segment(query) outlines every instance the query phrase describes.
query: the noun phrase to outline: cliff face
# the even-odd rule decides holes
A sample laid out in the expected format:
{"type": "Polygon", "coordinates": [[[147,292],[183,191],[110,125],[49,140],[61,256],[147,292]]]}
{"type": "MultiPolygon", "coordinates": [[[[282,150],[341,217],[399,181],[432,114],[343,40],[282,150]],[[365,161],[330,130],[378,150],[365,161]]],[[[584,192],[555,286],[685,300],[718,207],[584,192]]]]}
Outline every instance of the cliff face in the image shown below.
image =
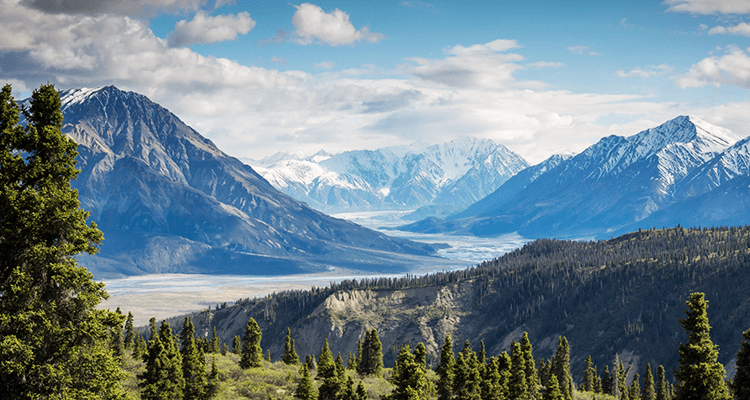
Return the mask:
{"type": "MultiPolygon", "coordinates": [[[[513,340],[519,340],[524,331],[528,332],[537,358],[551,358],[559,336],[566,336],[570,344],[572,371],[577,380],[582,375],[584,359],[590,354],[597,366],[611,365],[616,354],[636,372],[642,374],[646,364],[662,365],[670,372],[677,366],[679,344],[687,339],[677,319],[684,317],[686,299],[691,292],[704,292],[708,300],[712,339],[720,348],[720,362],[728,366],[736,354],[750,318],[750,298],[746,289],[750,284],[750,228],[692,230],[678,229],[637,232],[607,241],[585,242],[542,240],[531,243],[498,259],[469,270],[417,277],[371,279],[363,282],[343,282],[332,287],[301,292],[285,292],[259,299],[245,299],[227,307],[193,315],[198,334],[208,334],[216,326],[223,342],[230,343],[234,335],[242,335],[249,317],[255,318],[263,330],[262,348],[270,350],[274,359],[281,357],[287,327],[291,328],[298,355],[317,354],[326,338],[333,352],[340,352],[344,358],[356,350],[357,341],[367,329],[376,328],[382,343],[386,366],[391,365],[401,345],[424,343],[428,351],[428,363],[435,366],[444,337],[450,333],[457,352],[468,338],[476,351],[480,340],[484,341],[489,356],[508,351],[513,340]]],[[[175,317],[172,322],[177,329],[184,317],[175,317]]]]}

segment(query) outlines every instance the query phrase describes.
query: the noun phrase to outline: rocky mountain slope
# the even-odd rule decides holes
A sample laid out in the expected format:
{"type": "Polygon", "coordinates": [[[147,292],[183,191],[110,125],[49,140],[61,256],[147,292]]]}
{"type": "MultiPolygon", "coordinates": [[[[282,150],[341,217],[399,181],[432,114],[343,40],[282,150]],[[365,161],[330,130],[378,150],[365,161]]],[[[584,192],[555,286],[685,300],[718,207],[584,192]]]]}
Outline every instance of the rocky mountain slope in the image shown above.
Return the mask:
{"type": "MultiPolygon", "coordinates": [[[[417,231],[448,231],[484,235],[489,235],[517,231],[524,236],[539,237],[586,237],[599,236],[610,237],[614,234],[645,227],[655,226],[660,221],[670,221],[669,227],[680,223],[678,213],[706,214],[707,210],[715,206],[705,197],[703,201],[690,201],[699,195],[715,190],[730,179],[746,173],[749,160],[740,136],[726,129],[712,125],[695,117],[682,116],[629,137],[612,136],[604,138],[575,157],[559,161],[554,168],[548,168],[532,182],[521,185],[510,181],[485,199],[448,221],[425,220],[401,229],[417,231]]],[[[709,218],[697,222],[703,225],[721,224],[723,220],[709,218]]],[[[534,174],[532,166],[518,175],[534,174]]],[[[732,223],[742,223],[749,220],[745,218],[732,223]]]]}
{"type": "Polygon", "coordinates": [[[61,92],[64,118],[63,132],[79,144],[78,166],[82,171],[73,186],[78,189],[81,203],[106,235],[101,254],[80,259],[98,278],[102,277],[164,272],[273,274],[346,268],[365,270],[401,270],[417,256],[429,256],[434,252],[430,246],[391,238],[348,222],[327,216],[278,191],[250,167],[224,153],[212,143],[168,111],[140,94],[122,91],[111,86],[97,89],[74,89],[61,92]]]}
{"type": "MultiPolygon", "coordinates": [[[[343,282],[332,287],[300,292],[284,292],[257,299],[242,299],[237,304],[192,314],[199,334],[208,333],[216,326],[222,342],[230,343],[234,335],[241,335],[249,317],[255,318],[263,330],[262,346],[278,359],[282,351],[287,327],[291,328],[298,355],[319,354],[323,341],[327,338],[334,353],[341,352],[344,359],[356,349],[357,341],[366,329],[377,328],[387,364],[391,365],[400,345],[424,342],[428,351],[428,363],[435,366],[446,334],[451,333],[457,352],[466,338],[477,347],[481,339],[486,344],[488,356],[508,350],[512,340],[519,340],[524,330],[530,334],[536,358],[551,358],[560,335],[566,336],[570,344],[572,372],[577,382],[581,379],[585,359],[589,354],[601,370],[605,364],[611,365],[616,354],[641,375],[647,364],[664,365],[669,375],[677,365],[679,344],[687,339],[677,319],[684,317],[685,302],[691,292],[704,292],[708,301],[711,336],[720,349],[719,361],[728,366],[738,349],[750,318],[750,298],[746,289],[750,283],[747,266],[750,261],[750,227],[701,230],[677,228],[636,232],[606,241],[578,242],[543,239],[529,243],[522,248],[472,269],[425,276],[343,282]]],[[[180,327],[184,317],[175,317],[170,323],[180,327]]]]}
{"type": "Polygon", "coordinates": [[[445,209],[454,211],[470,205],[493,191],[515,174],[528,166],[525,160],[508,149],[489,140],[464,138],[438,145],[426,146],[417,144],[410,146],[391,147],[374,150],[350,151],[333,155],[324,152],[305,158],[290,154],[278,154],[253,164],[260,174],[278,189],[321,210],[338,212],[360,210],[393,210],[413,209],[425,206],[438,213],[445,209]]]}

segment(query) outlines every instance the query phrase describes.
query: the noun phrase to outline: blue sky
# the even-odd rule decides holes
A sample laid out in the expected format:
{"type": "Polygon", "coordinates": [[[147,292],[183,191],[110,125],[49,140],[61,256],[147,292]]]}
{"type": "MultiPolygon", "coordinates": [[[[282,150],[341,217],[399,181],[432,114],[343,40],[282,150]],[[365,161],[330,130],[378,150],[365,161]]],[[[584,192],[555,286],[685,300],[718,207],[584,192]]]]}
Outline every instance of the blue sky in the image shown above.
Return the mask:
{"type": "Polygon", "coordinates": [[[238,157],[261,158],[282,150],[311,154],[322,148],[334,152],[417,142],[440,143],[462,136],[489,138],[504,144],[534,164],[555,153],[575,153],[610,134],[631,135],[682,114],[692,114],[747,137],[750,124],[750,3],[746,0],[589,1],[548,1],[544,0],[477,2],[417,1],[316,1],[308,4],[271,1],[134,0],[126,2],[86,1],[0,0],[0,81],[11,83],[19,99],[44,82],[52,82],[60,88],[113,85],[144,94],[172,111],[227,152],[238,157]]]}

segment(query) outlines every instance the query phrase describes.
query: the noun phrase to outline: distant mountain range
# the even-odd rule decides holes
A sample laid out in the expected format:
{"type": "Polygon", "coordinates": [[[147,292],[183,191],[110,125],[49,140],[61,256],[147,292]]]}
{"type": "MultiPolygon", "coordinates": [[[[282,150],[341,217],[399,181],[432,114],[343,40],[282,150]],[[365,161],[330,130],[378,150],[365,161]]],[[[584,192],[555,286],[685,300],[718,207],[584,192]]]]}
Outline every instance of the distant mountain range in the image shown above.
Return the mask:
{"type": "Polygon", "coordinates": [[[461,210],[491,193],[511,177],[529,165],[525,160],[505,147],[487,139],[461,138],[444,144],[427,146],[420,144],[384,148],[373,150],[349,151],[334,155],[322,151],[310,157],[287,153],[278,153],[265,159],[249,163],[277,189],[318,209],[330,212],[373,210],[405,210],[423,208],[418,215],[447,215],[461,210]]]}
{"type": "Polygon", "coordinates": [[[485,198],[466,209],[445,219],[428,218],[398,229],[419,232],[447,232],[485,236],[513,232],[529,237],[608,237],[642,228],[683,225],[688,226],[734,225],[750,223],[750,215],[747,211],[750,204],[750,142],[735,133],[690,116],[681,116],[629,137],[611,136],[604,138],[576,156],[567,158],[555,156],[538,165],[527,168],[485,198]]]}
{"type": "Polygon", "coordinates": [[[324,271],[335,267],[369,271],[402,271],[415,262],[415,257],[434,255],[432,246],[388,237],[346,221],[329,217],[278,191],[250,167],[224,153],[170,112],[142,95],[109,87],[94,89],[73,89],[60,92],[64,117],[63,131],[78,143],[80,176],[72,185],[78,189],[82,207],[91,212],[90,220],[95,221],[104,233],[105,239],[99,255],[81,258],[81,263],[93,271],[97,278],[165,272],[271,274],[324,271]]]}

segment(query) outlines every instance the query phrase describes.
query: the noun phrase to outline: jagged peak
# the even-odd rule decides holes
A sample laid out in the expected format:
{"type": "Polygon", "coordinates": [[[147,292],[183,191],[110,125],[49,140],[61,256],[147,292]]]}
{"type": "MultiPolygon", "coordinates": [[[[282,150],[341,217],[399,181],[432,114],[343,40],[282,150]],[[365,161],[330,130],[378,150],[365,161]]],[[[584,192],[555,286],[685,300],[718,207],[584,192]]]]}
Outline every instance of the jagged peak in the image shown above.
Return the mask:
{"type": "Polygon", "coordinates": [[[719,151],[737,142],[741,137],[728,129],[711,124],[695,116],[685,115],[681,115],[665,122],[656,127],[645,130],[630,138],[629,141],[646,142],[650,142],[657,147],[663,147],[671,143],[686,143],[698,140],[703,141],[711,147],[713,151],[719,151]]]}
{"type": "Polygon", "coordinates": [[[62,105],[62,111],[64,112],[71,107],[84,104],[94,99],[103,105],[111,104],[113,99],[122,99],[127,98],[140,100],[151,105],[157,105],[145,96],[135,92],[122,90],[113,85],[94,88],[73,88],[59,91],[62,105]]]}

